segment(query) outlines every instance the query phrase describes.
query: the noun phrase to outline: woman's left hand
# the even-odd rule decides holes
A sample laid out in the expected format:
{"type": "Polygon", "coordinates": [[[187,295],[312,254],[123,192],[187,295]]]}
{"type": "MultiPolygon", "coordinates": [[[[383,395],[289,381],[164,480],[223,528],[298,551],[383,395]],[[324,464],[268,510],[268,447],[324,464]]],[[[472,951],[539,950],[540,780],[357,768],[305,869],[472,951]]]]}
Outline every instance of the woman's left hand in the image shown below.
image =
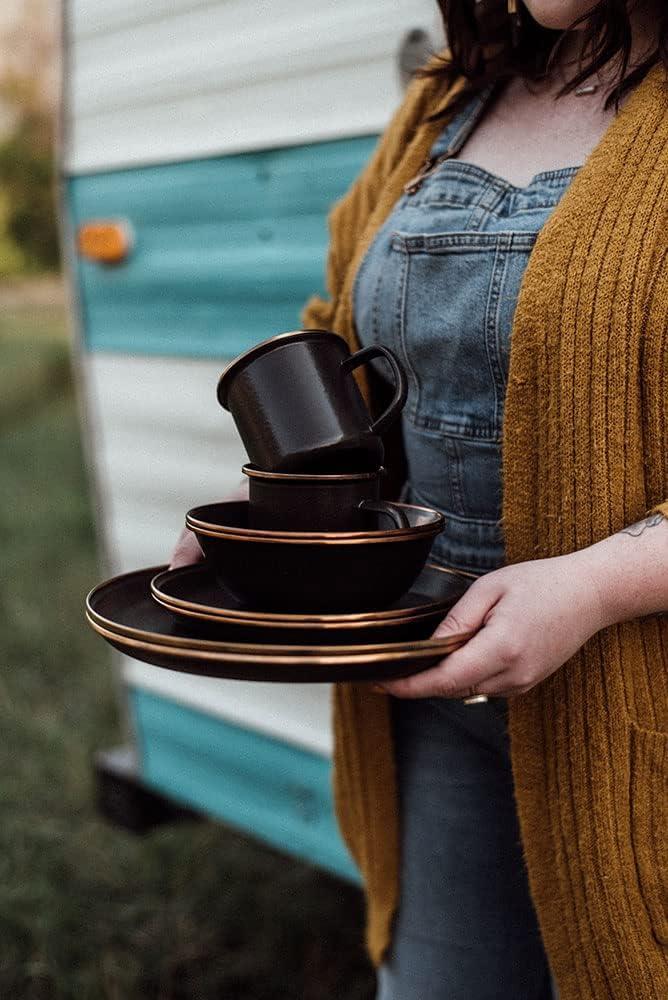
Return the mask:
{"type": "Polygon", "coordinates": [[[464,631],[476,630],[476,634],[464,645],[432,668],[412,676],[378,685],[394,696],[405,698],[443,697],[464,698],[472,693],[508,697],[523,694],[557,670],[596,632],[611,623],[596,568],[597,564],[584,549],[573,554],[507,566],[477,579],[436,630],[434,635],[440,637],[464,631]]]}

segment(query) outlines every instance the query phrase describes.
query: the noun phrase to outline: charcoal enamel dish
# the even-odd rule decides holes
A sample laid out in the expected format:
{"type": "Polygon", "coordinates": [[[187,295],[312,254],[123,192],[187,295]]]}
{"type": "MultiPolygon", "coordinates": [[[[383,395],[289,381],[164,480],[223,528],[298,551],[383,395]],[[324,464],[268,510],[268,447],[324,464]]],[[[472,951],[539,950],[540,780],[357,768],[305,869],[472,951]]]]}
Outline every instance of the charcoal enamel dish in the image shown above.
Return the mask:
{"type": "Polygon", "coordinates": [[[205,562],[159,573],[150,583],[153,598],[173,613],[208,625],[223,624],[229,628],[249,626],[262,631],[267,641],[292,642],[292,634],[299,641],[312,642],[311,637],[327,643],[384,641],[385,635],[396,640],[427,637],[471,583],[470,577],[430,564],[426,566],[409,592],[388,609],[375,612],[343,614],[307,614],[267,613],[247,608],[219,585],[210,566],[205,562]]]}
{"type": "Polygon", "coordinates": [[[433,665],[465,642],[470,636],[464,633],[444,639],[428,639],[405,642],[360,644],[343,646],[277,645],[252,641],[240,642],[231,640],[225,630],[218,627],[218,639],[205,639],[188,623],[177,619],[153,600],[150,591],[150,581],[162,567],[141,570],[116,577],[96,587],[89,595],[86,603],[87,619],[92,628],[114,647],[134,658],[168,669],[221,678],[290,682],[332,682],[348,680],[368,681],[408,675],[433,665]]]}
{"type": "Polygon", "coordinates": [[[372,514],[372,528],[357,532],[299,532],[255,530],[248,527],[249,503],[233,501],[203,506],[187,512],[186,525],[194,532],[205,555],[215,568],[218,582],[242,603],[264,611],[285,611],[291,613],[344,613],[372,611],[387,608],[409,590],[425,565],[434,539],[442,529],[444,518],[439,512],[406,504],[393,504],[408,519],[408,528],[381,527],[380,514],[372,514]]]}

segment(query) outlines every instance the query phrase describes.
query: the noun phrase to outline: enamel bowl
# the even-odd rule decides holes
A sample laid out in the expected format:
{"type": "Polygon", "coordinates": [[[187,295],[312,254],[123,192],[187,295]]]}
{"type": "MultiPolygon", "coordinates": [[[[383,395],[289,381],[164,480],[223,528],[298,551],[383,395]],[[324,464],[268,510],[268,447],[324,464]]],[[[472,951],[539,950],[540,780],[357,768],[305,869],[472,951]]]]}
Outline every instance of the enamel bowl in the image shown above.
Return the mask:
{"type": "Polygon", "coordinates": [[[250,607],[265,611],[316,612],[327,613],[372,611],[387,607],[409,590],[426,563],[433,541],[443,528],[444,516],[435,510],[404,504],[393,505],[406,516],[407,527],[388,527],[386,517],[368,511],[369,525],[365,530],[348,532],[318,532],[272,531],[249,528],[249,503],[233,501],[201,506],[187,512],[186,524],[195,534],[220,583],[236,597],[250,607]]]}

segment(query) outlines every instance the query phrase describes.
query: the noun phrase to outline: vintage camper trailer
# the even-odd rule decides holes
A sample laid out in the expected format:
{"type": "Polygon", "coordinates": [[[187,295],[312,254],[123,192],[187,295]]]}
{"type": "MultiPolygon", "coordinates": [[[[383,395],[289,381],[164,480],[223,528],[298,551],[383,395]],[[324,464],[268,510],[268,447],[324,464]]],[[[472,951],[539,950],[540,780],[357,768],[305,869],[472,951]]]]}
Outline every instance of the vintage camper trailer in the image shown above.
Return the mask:
{"type": "MultiPolygon", "coordinates": [[[[66,1],[64,107],[61,175],[65,239],[77,326],[84,423],[97,498],[99,535],[110,574],[166,562],[189,507],[222,497],[238,480],[244,455],[231,419],[216,402],[216,381],[225,362],[261,339],[298,326],[300,307],[311,293],[323,288],[327,208],[344,192],[373,149],[378,134],[399,101],[406,76],[438,37],[436,5],[424,0],[324,0],[316,4],[291,0],[71,0],[66,1]]],[[[341,875],[355,878],[355,869],[336,831],[331,807],[329,693],[325,686],[256,684],[191,677],[125,659],[118,664],[132,736],[137,781],[171,800],[223,820],[341,875]]]]}

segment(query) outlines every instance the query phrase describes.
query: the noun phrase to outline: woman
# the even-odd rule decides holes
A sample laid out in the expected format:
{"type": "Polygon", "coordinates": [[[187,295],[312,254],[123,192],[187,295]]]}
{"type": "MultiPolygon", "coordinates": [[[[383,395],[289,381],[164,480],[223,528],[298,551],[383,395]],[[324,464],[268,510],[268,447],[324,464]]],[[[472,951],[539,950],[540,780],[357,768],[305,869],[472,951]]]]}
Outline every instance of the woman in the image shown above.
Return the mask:
{"type": "MultiPolygon", "coordinates": [[[[668,671],[668,384],[668,23],[664,3],[578,0],[509,0],[446,0],[442,5],[451,50],[414,83],[368,166],[331,217],[330,301],[314,298],[305,309],[304,326],[334,329],[355,346],[381,340],[398,350],[408,370],[410,389],[401,434],[387,458],[406,498],[443,509],[448,523],[432,554],[437,561],[479,577],[437,630],[441,634],[475,628],[476,636],[438,666],[373,692],[361,684],[336,688],[336,800],[343,831],[366,879],[369,951],[378,965],[381,1000],[543,1000],[551,995],[550,968],[562,999],[668,997],[667,851],[668,671]]],[[[379,370],[367,388],[379,400],[385,387],[379,370]]],[[[188,540],[176,560],[194,557],[188,540]]]]}

